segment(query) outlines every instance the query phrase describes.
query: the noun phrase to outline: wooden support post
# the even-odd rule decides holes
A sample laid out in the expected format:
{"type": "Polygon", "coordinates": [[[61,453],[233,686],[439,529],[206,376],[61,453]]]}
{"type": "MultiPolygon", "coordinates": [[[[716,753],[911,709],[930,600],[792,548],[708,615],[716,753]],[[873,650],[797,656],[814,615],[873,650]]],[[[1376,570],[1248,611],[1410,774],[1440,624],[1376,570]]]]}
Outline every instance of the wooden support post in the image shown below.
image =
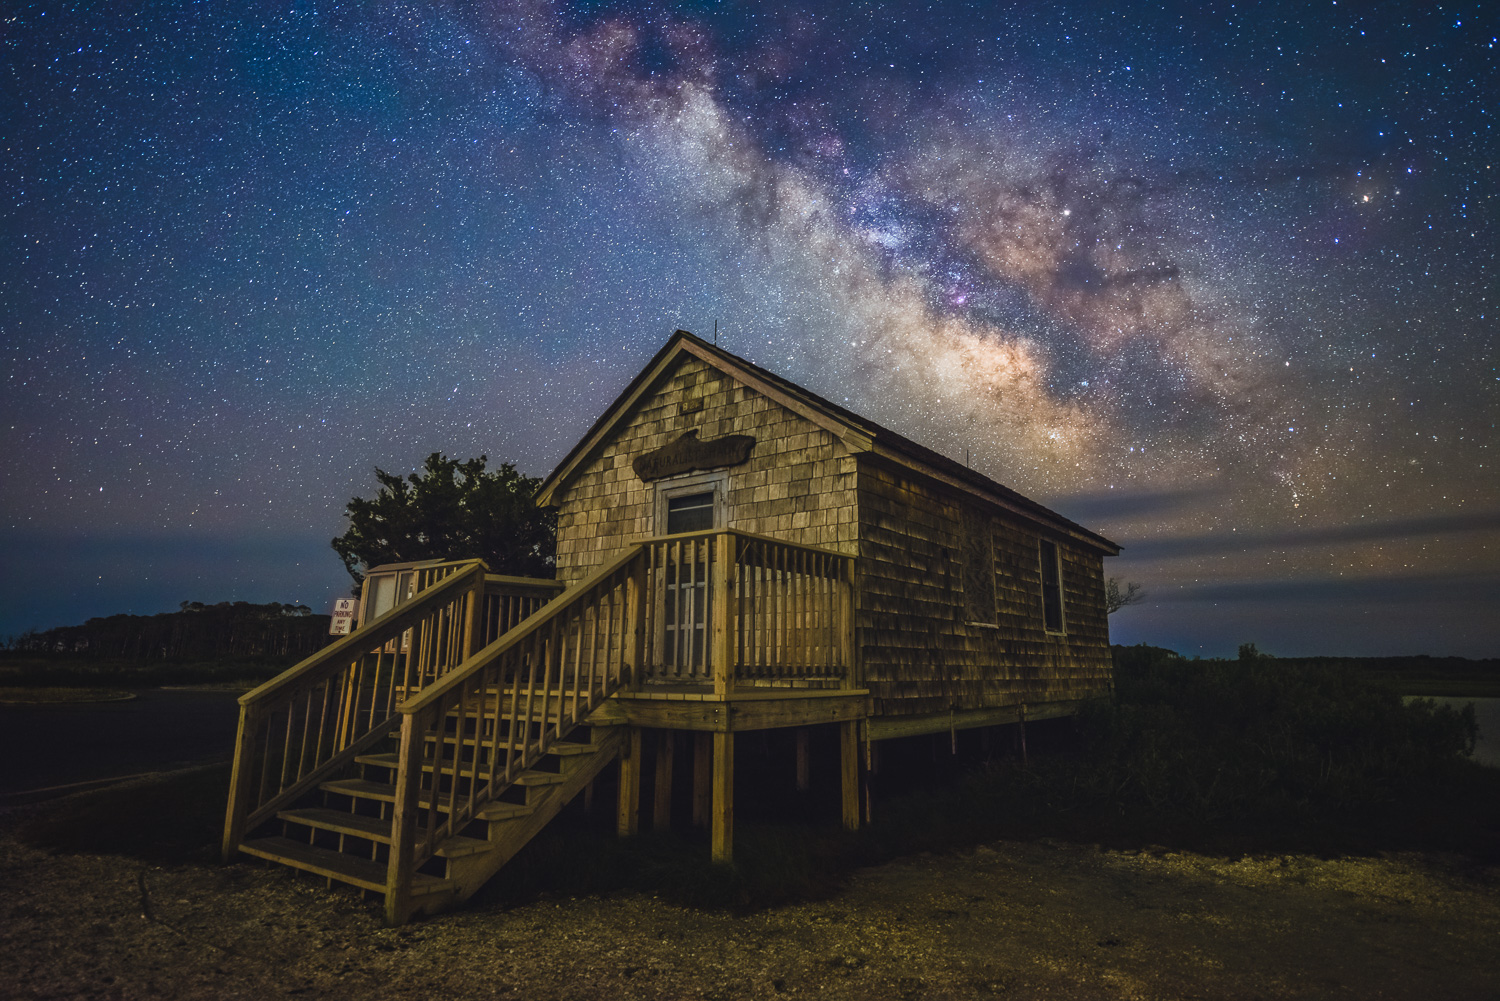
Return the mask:
{"type": "Polygon", "coordinates": [[[240,713],[222,846],[222,859],[227,863],[233,859],[244,836],[246,819],[251,810],[250,802],[254,753],[259,717],[255,707],[242,705],[240,713]]]}
{"type": "Polygon", "coordinates": [[[706,732],[694,733],[692,822],[695,827],[708,827],[712,805],[713,745],[713,734],[706,732]]]}
{"type": "Polygon", "coordinates": [[[873,823],[873,787],[872,776],[878,772],[879,753],[876,743],[870,739],[867,721],[862,726],[862,736],[864,751],[865,767],[862,774],[862,786],[864,797],[864,820],[867,825],[873,823]]]}
{"type": "Polygon", "coordinates": [[[617,823],[617,832],[620,837],[635,835],[639,829],[639,805],[642,747],[642,733],[639,727],[630,727],[626,745],[620,757],[617,823]]]}
{"type": "Polygon", "coordinates": [[[1025,726],[1026,722],[1026,706],[1024,703],[1019,706],[1019,718],[1018,723],[1020,748],[1023,766],[1028,763],[1025,726]]]}
{"type": "Polygon", "coordinates": [[[673,761],[675,745],[675,732],[668,729],[657,730],[657,746],[654,791],[653,830],[663,832],[670,829],[672,799],[673,761]]]}
{"type": "Polygon", "coordinates": [[[402,714],[398,760],[385,893],[385,915],[388,926],[404,925],[411,916],[411,886],[415,870],[415,847],[424,736],[430,720],[419,720],[415,715],[402,714]]]}
{"type": "Polygon", "coordinates": [[[734,566],[734,537],[727,531],[714,537],[715,550],[711,580],[711,666],[716,697],[724,699],[733,687],[735,645],[733,641],[730,583],[734,566]]]}
{"type": "Polygon", "coordinates": [[[622,667],[626,674],[624,687],[630,690],[639,690],[645,671],[646,642],[648,623],[648,604],[651,598],[646,592],[647,582],[647,557],[650,548],[640,554],[629,576],[626,594],[625,624],[627,645],[624,657],[626,662],[622,667]]]}
{"type": "Polygon", "coordinates": [[[714,732],[713,736],[711,849],[713,862],[728,863],[732,861],[733,839],[734,732],[714,732]]]}
{"type": "Polygon", "coordinates": [[[583,790],[582,803],[582,812],[587,816],[592,815],[595,783],[594,779],[590,779],[583,790]]]}
{"type": "Polygon", "coordinates": [[[860,824],[859,744],[858,721],[852,720],[840,724],[840,750],[842,813],[843,824],[846,830],[857,830],[860,824]]]}
{"type": "Polygon", "coordinates": [[[478,638],[477,631],[482,620],[482,611],[485,589],[485,576],[482,568],[478,573],[474,588],[470,593],[466,602],[463,630],[463,641],[460,661],[467,660],[482,643],[475,643],[478,638]]]}
{"type": "Polygon", "coordinates": [[[796,788],[798,792],[807,792],[810,788],[810,734],[807,727],[799,727],[794,730],[796,759],[796,788]]]}

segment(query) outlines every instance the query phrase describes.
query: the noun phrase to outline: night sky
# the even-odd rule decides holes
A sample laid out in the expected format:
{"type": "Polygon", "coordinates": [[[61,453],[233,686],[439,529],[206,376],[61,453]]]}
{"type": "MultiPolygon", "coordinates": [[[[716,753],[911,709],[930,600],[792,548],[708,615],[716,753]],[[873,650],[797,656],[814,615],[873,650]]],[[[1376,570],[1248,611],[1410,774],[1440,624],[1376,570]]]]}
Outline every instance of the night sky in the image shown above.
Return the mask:
{"type": "Polygon", "coordinates": [[[898,4],[787,11],[781,4],[266,4],[5,5],[0,82],[0,451],[0,635],[199,600],[297,601],[323,611],[350,583],[329,546],[350,496],[374,493],[373,469],[410,470],[433,450],[547,473],[677,326],[692,330],[755,362],[974,467],[1123,544],[1105,572],[1144,584],[1149,599],[1112,617],[1113,639],[1219,656],[1248,641],[1273,654],[1500,654],[1500,484],[1492,448],[1500,402],[1496,351],[1498,30],[1477,4],[898,4]]]}

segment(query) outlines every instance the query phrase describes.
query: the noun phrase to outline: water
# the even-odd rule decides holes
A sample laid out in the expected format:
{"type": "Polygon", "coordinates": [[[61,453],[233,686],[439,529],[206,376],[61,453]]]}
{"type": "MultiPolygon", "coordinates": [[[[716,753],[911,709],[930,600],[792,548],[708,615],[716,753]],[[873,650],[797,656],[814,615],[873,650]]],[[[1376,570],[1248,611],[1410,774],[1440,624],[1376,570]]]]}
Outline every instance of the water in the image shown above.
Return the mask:
{"type": "Polygon", "coordinates": [[[103,703],[73,703],[27,706],[0,706],[0,801],[25,792],[228,759],[233,752],[239,708],[235,691],[141,690],[135,700],[103,703]]]}
{"type": "Polygon", "coordinates": [[[1467,704],[1473,703],[1478,727],[1478,736],[1473,754],[1473,761],[1486,766],[1500,768],[1500,697],[1431,697],[1434,702],[1460,709],[1467,704]]]}

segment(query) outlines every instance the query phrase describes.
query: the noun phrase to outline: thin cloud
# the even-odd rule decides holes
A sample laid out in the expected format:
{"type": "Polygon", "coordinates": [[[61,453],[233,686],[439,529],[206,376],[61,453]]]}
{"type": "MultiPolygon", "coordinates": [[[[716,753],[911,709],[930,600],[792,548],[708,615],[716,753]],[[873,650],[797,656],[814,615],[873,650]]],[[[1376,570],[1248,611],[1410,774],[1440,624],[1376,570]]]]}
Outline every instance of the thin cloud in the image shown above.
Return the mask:
{"type": "Polygon", "coordinates": [[[1150,560],[1240,552],[1257,549],[1282,549],[1364,542],[1377,542],[1422,536],[1435,536],[1500,530],[1500,511],[1464,512],[1282,532],[1227,532],[1196,536],[1145,540],[1133,543],[1123,540],[1133,560],[1150,560]]]}
{"type": "Polygon", "coordinates": [[[1491,602],[1500,587],[1500,573],[1459,575],[1413,575],[1358,578],[1329,577],[1230,582],[1152,591],[1151,600],[1156,603],[1274,603],[1283,605],[1359,603],[1448,604],[1470,602],[1491,602]]]}
{"type": "Polygon", "coordinates": [[[1113,519],[1168,514],[1197,503],[1202,503],[1223,495],[1223,490],[1195,488],[1180,490],[1169,490],[1131,493],[1116,491],[1095,492],[1073,495],[1051,502],[1050,506],[1072,519],[1085,524],[1113,519]]]}

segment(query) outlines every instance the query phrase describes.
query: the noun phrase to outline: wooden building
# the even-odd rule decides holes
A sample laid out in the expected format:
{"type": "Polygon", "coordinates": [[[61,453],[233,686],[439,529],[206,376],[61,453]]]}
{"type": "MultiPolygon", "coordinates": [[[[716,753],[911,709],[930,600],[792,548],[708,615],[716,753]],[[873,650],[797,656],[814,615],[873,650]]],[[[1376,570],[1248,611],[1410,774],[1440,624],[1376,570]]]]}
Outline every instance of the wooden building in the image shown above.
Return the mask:
{"type": "Polygon", "coordinates": [[[678,331],[547,478],[537,500],[559,510],[556,582],[497,577],[475,561],[376,569],[367,585],[367,621],[353,634],[242,699],[242,721],[223,849],[273,859],[386,894],[388,919],[396,923],[466,898],[609,764],[619,761],[619,830],[638,829],[643,739],[656,741],[653,819],[669,820],[676,730],[693,732],[693,817],[710,826],[715,857],[731,858],[735,735],[753,729],[796,733],[798,782],[805,782],[809,726],[838,726],[844,823],[856,827],[870,806],[860,776],[877,741],[1067,714],[1111,688],[1102,560],[1119,547],[1000,484],[683,331],[678,331]]]}

